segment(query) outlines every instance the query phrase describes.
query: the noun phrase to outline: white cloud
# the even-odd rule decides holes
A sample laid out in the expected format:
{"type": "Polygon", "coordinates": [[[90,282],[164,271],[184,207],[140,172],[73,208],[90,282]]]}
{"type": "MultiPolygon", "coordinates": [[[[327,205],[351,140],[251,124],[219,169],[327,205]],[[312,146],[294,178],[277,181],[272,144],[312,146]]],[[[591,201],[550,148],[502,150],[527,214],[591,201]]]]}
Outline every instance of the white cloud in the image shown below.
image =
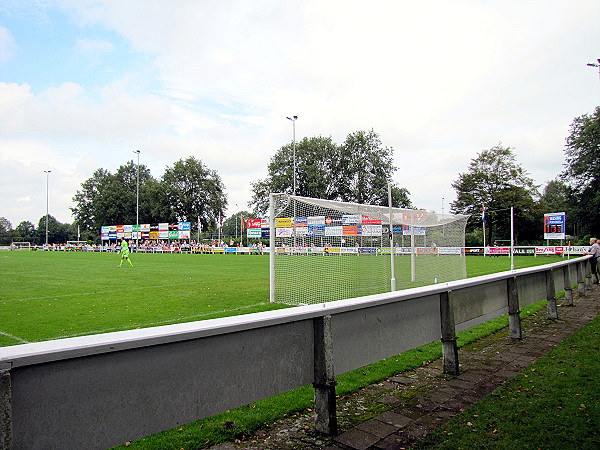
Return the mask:
{"type": "MultiPolygon", "coordinates": [[[[178,159],[193,155],[220,173],[227,188],[230,206],[246,209],[251,182],[266,175],[268,159],[293,137],[287,115],[298,114],[297,137],[325,135],[341,143],[350,132],[372,128],[380,134],[383,144],[394,148],[398,184],[409,189],[416,206],[439,210],[442,196],[447,208],[454,196],[451,184],[478,153],[500,143],[514,148],[517,159],[541,185],[562,171],[564,140],[574,117],[590,112],[600,98],[597,72],[584,65],[597,58],[599,6],[586,1],[509,1],[492,3],[466,0],[446,1],[309,1],[292,3],[275,1],[115,0],[59,0],[60,9],[77,27],[76,49],[89,55],[104,57],[117,52],[119,44],[86,36],[88,29],[106,28],[120,35],[134,51],[143,52],[152,64],[103,85],[67,82],[47,88],[20,83],[0,83],[0,156],[10,160],[16,178],[38,180],[41,167],[33,160],[51,164],[56,185],[65,203],[98,166],[112,171],[133,158],[132,149],[142,149],[141,162],[149,166],[155,177],[178,159]]],[[[31,192],[38,182],[17,184],[13,199],[30,197],[33,218],[43,215],[31,192]]],[[[66,209],[60,221],[71,220],[66,209]]],[[[3,198],[1,216],[7,204],[3,198]]]]}
{"type": "Polygon", "coordinates": [[[17,46],[12,35],[9,30],[1,26],[0,27],[0,64],[9,59],[14,53],[17,49],[17,46]]]}
{"type": "Polygon", "coordinates": [[[75,50],[80,52],[86,55],[95,55],[110,52],[114,50],[113,44],[108,41],[99,39],[79,39],[75,45],[75,50]]]}

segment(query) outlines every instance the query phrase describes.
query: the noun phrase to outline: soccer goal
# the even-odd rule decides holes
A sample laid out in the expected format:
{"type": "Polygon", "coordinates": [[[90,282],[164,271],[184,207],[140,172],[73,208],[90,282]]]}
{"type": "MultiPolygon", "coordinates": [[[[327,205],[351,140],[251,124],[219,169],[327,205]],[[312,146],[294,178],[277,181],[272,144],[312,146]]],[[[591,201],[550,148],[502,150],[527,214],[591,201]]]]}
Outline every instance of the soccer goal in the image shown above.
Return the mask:
{"type": "Polygon", "coordinates": [[[87,244],[87,241],[78,240],[74,240],[72,241],[67,241],[66,244],[67,245],[69,246],[80,247],[87,244]]]}
{"type": "Polygon", "coordinates": [[[20,250],[24,249],[29,250],[31,250],[31,243],[26,241],[24,242],[13,242],[12,245],[15,248],[20,250]]]}
{"type": "Polygon", "coordinates": [[[311,304],[351,298],[466,278],[466,268],[464,248],[466,223],[468,216],[334,201],[281,194],[270,194],[270,301],[295,305],[311,304]]]}

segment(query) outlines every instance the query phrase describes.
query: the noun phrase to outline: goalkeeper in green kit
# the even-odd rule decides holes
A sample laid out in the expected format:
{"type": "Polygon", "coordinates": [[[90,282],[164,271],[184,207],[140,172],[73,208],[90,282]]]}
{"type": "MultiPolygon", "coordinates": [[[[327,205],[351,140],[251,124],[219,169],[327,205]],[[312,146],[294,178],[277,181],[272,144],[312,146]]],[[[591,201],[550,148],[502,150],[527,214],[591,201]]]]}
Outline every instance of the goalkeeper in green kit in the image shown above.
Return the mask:
{"type": "Polygon", "coordinates": [[[121,259],[120,263],[118,267],[122,267],[123,262],[125,258],[132,268],[134,266],[129,258],[129,249],[127,241],[125,238],[121,238],[121,259]]]}

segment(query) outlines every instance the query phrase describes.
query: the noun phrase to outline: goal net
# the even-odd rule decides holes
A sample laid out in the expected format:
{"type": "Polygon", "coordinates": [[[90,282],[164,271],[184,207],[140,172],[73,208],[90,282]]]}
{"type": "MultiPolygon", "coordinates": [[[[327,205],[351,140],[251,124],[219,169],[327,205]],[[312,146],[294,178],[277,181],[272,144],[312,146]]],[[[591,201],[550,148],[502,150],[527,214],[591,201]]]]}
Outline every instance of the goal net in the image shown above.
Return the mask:
{"type": "Polygon", "coordinates": [[[294,305],[311,304],[357,297],[466,278],[466,271],[464,247],[467,215],[440,214],[433,212],[334,201],[281,194],[272,194],[270,204],[270,301],[294,305]]]}
{"type": "Polygon", "coordinates": [[[18,249],[21,250],[31,250],[31,242],[13,242],[12,245],[13,247],[18,249]]]}
{"type": "Polygon", "coordinates": [[[12,246],[17,249],[25,249],[30,250],[31,248],[31,243],[29,242],[12,242],[12,246]]]}

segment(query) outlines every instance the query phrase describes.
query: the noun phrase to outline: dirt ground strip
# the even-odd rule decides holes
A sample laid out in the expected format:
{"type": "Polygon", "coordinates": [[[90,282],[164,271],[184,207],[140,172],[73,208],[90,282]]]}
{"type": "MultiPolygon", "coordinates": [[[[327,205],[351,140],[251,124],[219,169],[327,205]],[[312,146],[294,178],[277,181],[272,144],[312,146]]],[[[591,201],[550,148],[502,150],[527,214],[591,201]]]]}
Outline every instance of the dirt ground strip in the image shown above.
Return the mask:
{"type": "Polygon", "coordinates": [[[213,446],[212,450],[315,449],[377,450],[405,448],[457,414],[486,396],[502,383],[511,378],[535,361],[558,343],[591,321],[600,312],[600,288],[596,284],[585,296],[575,298],[575,307],[559,306],[559,320],[547,319],[545,309],[522,321],[523,339],[515,341],[509,338],[506,328],[466,346],[459,350],[460,376],[443,375],[441,359],[413,370],[404,372],[379,383],[368,386],[353,394],[338,398],[337,403],[339,434],[334,437],[327,437],[316,434],[314,428],[314,415],[311,410],[290,415],[257,431],[255,435],[244,440],[213,446]]]}

